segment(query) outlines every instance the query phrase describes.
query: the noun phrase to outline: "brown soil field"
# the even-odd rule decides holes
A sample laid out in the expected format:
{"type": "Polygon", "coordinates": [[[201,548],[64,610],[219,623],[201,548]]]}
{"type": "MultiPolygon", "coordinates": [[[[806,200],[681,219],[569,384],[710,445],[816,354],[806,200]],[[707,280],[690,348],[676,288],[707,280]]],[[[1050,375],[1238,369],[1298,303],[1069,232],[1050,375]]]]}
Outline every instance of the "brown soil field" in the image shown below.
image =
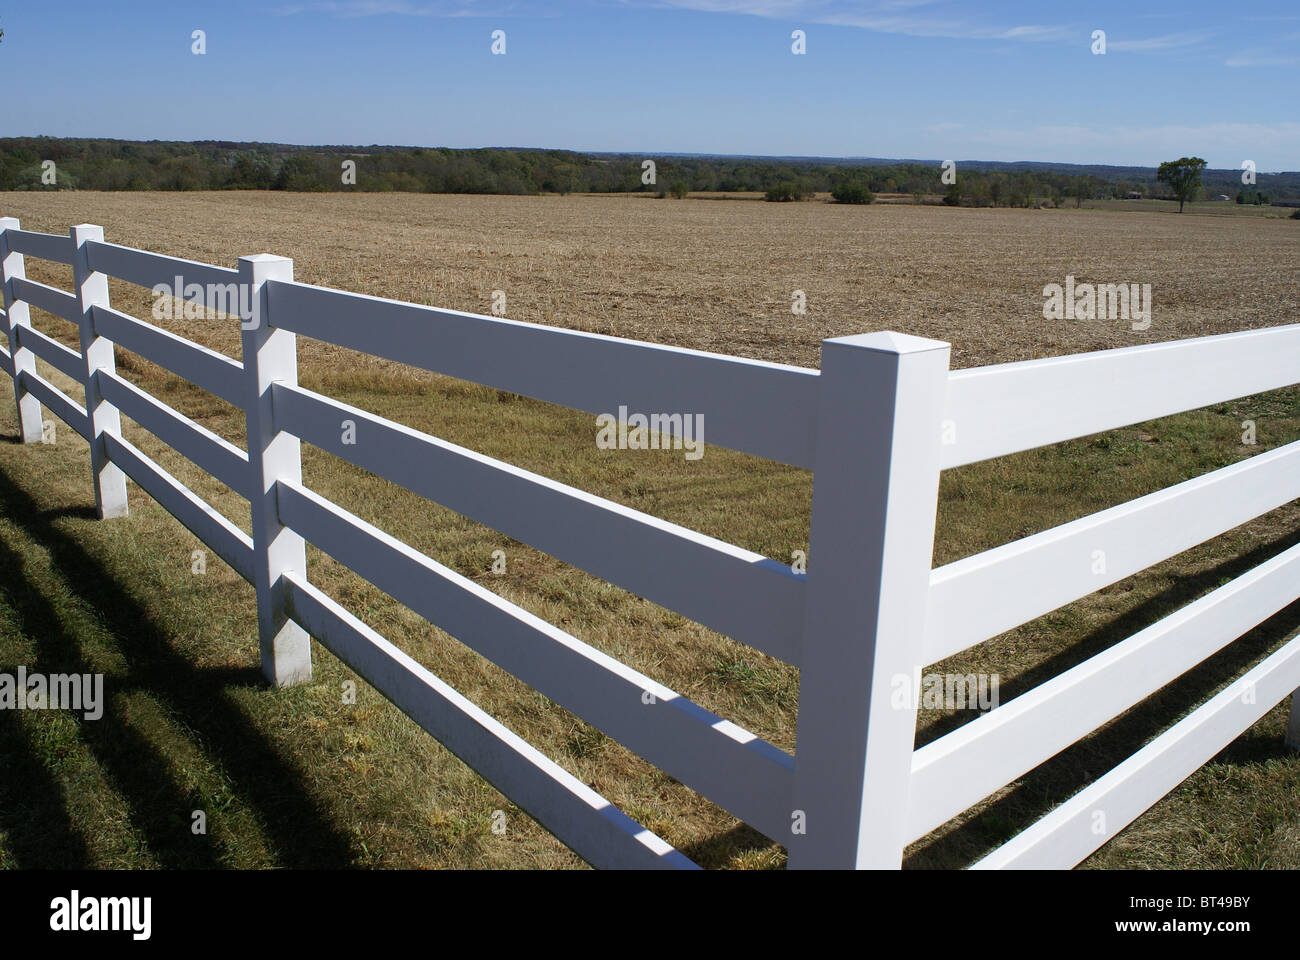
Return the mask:
{"type": "Polygon", "coordinates": [[[492,197],[403,194],[103,193],[7,194],[2,206],[30,229],[63,233],[71,223],[99,223],[109,241],[231,267],[239,255],[267,252],[294,258],[297,278],[310,283],[481,313],[490,312],[492,290],[504,290],[510,318],[816,367],[820,339],[890,329],[952,342],[955,368],[1248,329],[1300,320],[1300,221],[1088,210],[953,209],[911,205],[854,206],[657,200],[640,197],[492,197]],[[1071,274],[1078,282],[1151,283],[1154,307],[1151,328],[1137,333],[1120,321],[1044,321],[1042,288],[1071,274]],[[791,313],[793,291],[806,293],[807,314],[791,313]]]}

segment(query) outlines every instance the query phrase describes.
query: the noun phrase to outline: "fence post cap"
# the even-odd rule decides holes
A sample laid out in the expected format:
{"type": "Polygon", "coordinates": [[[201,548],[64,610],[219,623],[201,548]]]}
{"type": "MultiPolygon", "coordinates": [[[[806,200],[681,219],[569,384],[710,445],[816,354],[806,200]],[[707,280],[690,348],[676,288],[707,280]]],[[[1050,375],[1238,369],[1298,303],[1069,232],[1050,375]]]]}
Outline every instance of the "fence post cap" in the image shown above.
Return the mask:
{"type": "Polygon", "coordinates": [[[241,261],[247,261],[253,263],[276,262],[292,262],[291,258],[265,253],[252,255],[242,256],[238,258],[241,261]]]}
{"type": "Polygon", "coordinates": [[[292,281],[294,273],[294,261],[290,258],[266,253],[238,257],[237,270],[241,282],[259,286],[266,281],[292,281]]]}
{"type": "Polygon", "coordinates": [[[858,347],[893,354],[904,354],[917,353],[935,350],[948,350],[952,346],[948,342],[891,331],[852,335],[823,340],[823,347],[829,345],[858,347]]]}

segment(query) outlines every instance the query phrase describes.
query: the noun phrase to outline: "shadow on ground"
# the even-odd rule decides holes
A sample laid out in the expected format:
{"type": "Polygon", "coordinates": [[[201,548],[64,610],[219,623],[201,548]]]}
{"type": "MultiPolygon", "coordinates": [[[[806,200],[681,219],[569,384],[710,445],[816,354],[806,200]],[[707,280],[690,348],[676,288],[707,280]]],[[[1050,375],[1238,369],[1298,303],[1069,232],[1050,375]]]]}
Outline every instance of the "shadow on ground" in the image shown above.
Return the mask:
{"type": "MultiPolygon", "coordinates": [[[[199,669],[172,647],[167,633],[65,526],[98,521],[89,505],[41,512],[33,499],[0,465],[0,514],[48,555],[55,572],[76,602],[90,610],[125,662],[125,669],[106,678],[106,694],[146,693],[199,743],[207,761],[222,772],[234,793],[253,811],[277,866],[296,868],[342,868],[355,864],[349,839],[303,782],[293,758],[285,757],[228,695],[235,688],[264,685],[257,669],[199,669]]],[[[1232,680],[1300,626],[1300,605],[1297,601],[1116,720],[1025,775],[1015,787],[965,823],[910,850],[905,867],[960,867],[1005,841],[1135,751],[1190,707],[1232,680]]],[[[165,755],[114,709],[109,695],[104,717],[90,721],[73,712],[77,737],[125,808],[131,826],[159,867],[199,869],[224,867],[225,852],[211,836],[194,836],[188,826],[199,799],[175,780],[165,755]]],[[[16,712],[0,710],[0,823],[15,867],[69,869],[97,866],[73,814],[77,787],[51,771],[16,712]]],[[[1300,542],[1300,533],[1291,533],[1177,583],[1002,685],[1003,703],[1122,640],[1216,586],[1300,542]]],[[[89,672],[82,639],[70,633],[59,611],[28,574],[23,548],[0,537],[0,594],[15,618],[10,628],[36,644],[28,670],[47,674],[89,672]]],[[[1289,754],[1279,739],[1244,735],[1218,755],[1227,762],[1250,766],[1289,754]]],[[[731,831],[682,850],[691,859],[709,861],[724,849],[764,847],[766,840],[742,823],[731,831]]],[[[944,717],[918,730],[917,746],[934,740],[970,719],[968,715],[944,717]]],[[[0,662],[0,672],[13,672],[19,664],[0,662]]],[[[16,443],[16,436],[4,435],[0,443],[16,443]]]]}
{"type": "MultiPolygon", "coordinates": [[[[332,824],[291,763],[228,697],[230,689],[264,683],[256,669],[199,669],[172,648],[165,633],[133,599],[131,593],[57,523],[61,520],[95,520],[94,508],[81,507],[41,513],[32,498],[0,466],[0,512],[48,554],[56,572],[76,600],[91,610],[126,662],[125,671],[105,677],[105,713],[99,720],[86,720],[81,713],[67,713],[78,723],[77,738],[90,752],[103,777],[122,800],[133,829],[161,868],[220,868],[222,851],[210,835],[194,835],[189,826],[197,798],[175,781],[164,755],[113,709],[115,693],[146,692],[199,742],[207,760],[222,771],[232,791],[253,810],[277,865],[294,868],[340,868],[354,863],[347,836],[332,824]]],[[[15,867],[69,869],[95,866],[70,811],[76,787],[53,774],[30,742],[16,712],[0,710],[0,828],[6,832],[15,867]]],[[[71,635],[55,607],[27,577],[23,556],[0,538],[0,594],[14,613],[13,629],[35,642],[36,655],[25,667],[45,674],[90,672],[79,637],[71,635]]],[[[18,664],[0,663],[0,672],[13,672],[18,664]]]]}
{"type": "MultiPolygon", "coordinates": [[[[1210,697],[1246,671],[1300,627],[1300,604],[1297,600],[1099,730],[1072,745],[1021,778],[1016,786],[969,820],[932,841],[920,841],[905,860],[904,867],[963,867],[1012,837],[1121,762],[1187,712],[1188,708],[1210,697]]],[[[1197,574],[1180,577],[1172,586],[1002,685],[1000,700],[1004,703],[1127,638],[1228,580],[1237,577],[1300,542],[1300,532],[1287,534],[1197,574]]],[[[1253,737],[1247,730],[1213,759],[1241,765],[1261,764],[1272,759],[1294,756],[1279,737],[1253,737]]],[[[968,712],[942,718],[918,730],[917,747],[935,740],[972,719],[968,712]]]]}

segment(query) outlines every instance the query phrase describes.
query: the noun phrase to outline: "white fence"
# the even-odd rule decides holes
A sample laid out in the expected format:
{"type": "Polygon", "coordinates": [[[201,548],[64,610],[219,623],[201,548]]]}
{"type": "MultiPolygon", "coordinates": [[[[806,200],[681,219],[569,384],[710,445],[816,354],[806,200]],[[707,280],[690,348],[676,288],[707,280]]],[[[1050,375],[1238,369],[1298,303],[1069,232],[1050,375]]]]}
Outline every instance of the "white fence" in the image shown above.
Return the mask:
{"type": "MultiPolygon", "coordinates": [[[[825,341],[820,372],[379,299],[294,282],[291,260],[266,255],[241,258],[236,271],[107,244],[99,227],[74,226],[67,237],[22,231],[13,218],[0,220],[8,370],[25,443],[41,440],[42,404],[89,441],[97,508],[102,517],[125,515],[128,476],[256,587],[263,672],[279,685],[310,677],[310,634],[592,865],[618,867],[694,867],[690,861],[460,695],[310,583],[304,542],[309,541],[420,615],[788,849],[791,867],[898,867],[904,847],[1082,738],[1300,597],[1300,545],[1292,548],[1122,642],[917,750],[915,705],[892,705],[893,681],[1159,562],[1300,496],[1300,441],[1136,500],[933,570],[932,549],[940,470],[1300,382],[1300,325],[952,372],[948,344],[887,332],[825,341]],[[712,443],[816,471],[807,576],[770,559],[516,468],[297,386],[296,334],[584,411],[685,411],[705,415],[712,443]],[[385,534],[304,486],[300,442],[306,442],[801,669],[796,756],[775,747],[385,534]],[[183,277],[186,298],[220,310],[233,283],[251,301],[254,317],[242,325],[242,363],[111,308],[107,275],[150,287],[183,277]],[[141,355],[246,411],[248,451],[228,443],[114,373],[114,345],[141,355]],[[121,436],[119,411],[251,501],[251,538],[121,436]],[[72,265],[75,295],[24,278],[24,255],[72,265]],[[79,326],[79,353],[30,326],[29,303],[79,326]],[[84,407],[37,373],[36,357],[85,386],[84,407]],[[342,420],[355,423],[357,443],[343,443],[342,420]]],[[[1300,685],[1300,639],[1293,640],[1107,774],[974,866],[1070,866],[1080,862],[1300,685]]]]}

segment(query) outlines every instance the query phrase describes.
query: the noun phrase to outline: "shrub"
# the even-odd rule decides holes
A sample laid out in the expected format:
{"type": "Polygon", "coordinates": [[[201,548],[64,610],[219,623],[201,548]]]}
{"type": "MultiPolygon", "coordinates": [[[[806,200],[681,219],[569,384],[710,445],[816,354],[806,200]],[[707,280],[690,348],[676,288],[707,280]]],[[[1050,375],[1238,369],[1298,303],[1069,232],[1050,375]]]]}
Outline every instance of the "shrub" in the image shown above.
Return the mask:
{"type": "Polygon", "coordinates": [[[792,181],[783,181],[766,190],[766,200],[772,202],[788,202],[801,200],[804,194],[800,186],[792,181]]]}
{"type": "Polygon", "coordinates": [[[670,185],[669,190],[673,198],[678,199],[685,198],[689,192],[689,186],[686,182],[680,181],[675,181],[670,185]]]}
{"type": "Polygon", "coordinates": [[[832,196],[835,202],[849,204],[871,204],[876,197],[864,183],[846,183],[835,187],[832,191],[832,196]]]}

